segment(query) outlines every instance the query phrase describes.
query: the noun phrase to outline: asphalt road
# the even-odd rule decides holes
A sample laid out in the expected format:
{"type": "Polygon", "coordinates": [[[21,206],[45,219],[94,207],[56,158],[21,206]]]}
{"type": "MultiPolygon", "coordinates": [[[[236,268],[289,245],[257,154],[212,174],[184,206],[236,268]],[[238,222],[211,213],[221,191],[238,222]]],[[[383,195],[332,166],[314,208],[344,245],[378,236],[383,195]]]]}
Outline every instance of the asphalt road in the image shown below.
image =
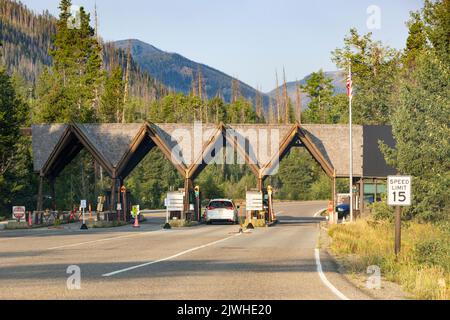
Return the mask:
{"type": "Polygon", "coordinates": [[[317,211],[326,207],[325,202],[279,203],[276,208],[281,223],[271,228],[257,229],[248,233],[239,234],[239,226],[227,225],[200,226],[192,228],[173,230],[161,230],[161,225],[164,221],[164,215],[155,213],[140,229],[134,229],[129,226],[115,229],[93,229],[82,233],[75,224],[62,230],[40,230],[0,231],[0,299],[172,299],[176,300],[217,299],[231,300],[238,299],[267,300],[302,299],[334,300],[339,299],[370,299],[337,272],[337,266],[327,254],[317,252],[321,218],[312,217],[317,211]],[[71,290],[67,289],[67,267],[77,265],[81,271],[81,290],[71,290]],[[319,263],[324,273],[318,270],[319,263]]]}

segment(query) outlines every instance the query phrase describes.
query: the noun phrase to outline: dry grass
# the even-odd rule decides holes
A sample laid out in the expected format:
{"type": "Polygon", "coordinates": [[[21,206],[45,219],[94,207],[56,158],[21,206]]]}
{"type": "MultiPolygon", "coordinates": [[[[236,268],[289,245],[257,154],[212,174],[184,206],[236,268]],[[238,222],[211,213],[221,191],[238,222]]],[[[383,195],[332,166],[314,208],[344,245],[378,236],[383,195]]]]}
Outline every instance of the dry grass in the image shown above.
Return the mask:
{"type": "Polygon", "coordinates": [[[400,284],[404,289],[412,294],[416,299],[437,300],[450,300],[450,236],[448,227],[440,227],[430,224],[422,224],[413,222],[405,223],[402,227],[402,251],[397,260],[394,253],[394,227],[392,223],[385,221],[361,220],[353,224],[333,226],[329,232],[333,240],[331,246],[332,251],[336,254],[347,258],[347,263],[353,272],[365,272],[368,266],[376,265],[381,268],[383,275],[386,279],[400,284]]]}

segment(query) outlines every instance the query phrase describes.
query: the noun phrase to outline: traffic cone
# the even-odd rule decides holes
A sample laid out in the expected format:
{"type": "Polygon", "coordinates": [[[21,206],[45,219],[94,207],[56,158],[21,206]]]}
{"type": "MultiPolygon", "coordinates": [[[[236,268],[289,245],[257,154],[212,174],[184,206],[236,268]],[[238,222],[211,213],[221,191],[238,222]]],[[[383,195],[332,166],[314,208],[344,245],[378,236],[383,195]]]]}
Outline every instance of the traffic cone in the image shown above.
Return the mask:
{"type": "Polygon", "coordinates": [[[139,215],[136,215],[135,220],[133,227],[134,228],[140,228],[139,221],[139,215]]]}

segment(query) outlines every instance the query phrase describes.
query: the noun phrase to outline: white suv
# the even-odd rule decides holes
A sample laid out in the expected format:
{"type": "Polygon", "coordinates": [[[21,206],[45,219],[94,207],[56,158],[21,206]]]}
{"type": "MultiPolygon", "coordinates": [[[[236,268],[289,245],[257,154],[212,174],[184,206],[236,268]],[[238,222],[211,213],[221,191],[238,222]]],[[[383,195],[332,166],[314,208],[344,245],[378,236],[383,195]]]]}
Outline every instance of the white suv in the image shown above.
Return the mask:
{"type": "Polygon", "coordinates": [[[216,199],[210,201],[208,205],[204,215],[206,223],[210,224],[214,222],[226,222],[238,224],[239,222],[239,216],[238,210],[234,204],[232,200],[226,199],[216,199]]]}

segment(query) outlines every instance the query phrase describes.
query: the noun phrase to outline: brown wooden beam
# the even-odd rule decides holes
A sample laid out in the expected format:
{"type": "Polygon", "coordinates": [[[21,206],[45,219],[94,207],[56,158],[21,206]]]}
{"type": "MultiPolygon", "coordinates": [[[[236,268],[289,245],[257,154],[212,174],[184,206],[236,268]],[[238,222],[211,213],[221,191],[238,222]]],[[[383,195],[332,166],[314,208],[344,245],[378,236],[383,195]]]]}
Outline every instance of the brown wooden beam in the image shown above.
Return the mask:
{"type": "Polygon", "coordinates": [[[299,125],[298,127],[298,135],[302,142],[310,153],[320,165],[324,171],[328,176],[328,177],[333,178],[334,176],[334,169],[332,165],[327,161],[320,151],[315,145],[309,137],[303,130],[299,125]]]}
{"type": "Polygon", "coordinates": [[[288,148],[290,148],[292,143],[296,136],[298,127],[294,125],[287,135],[282,139],[278,153],[274,155],[273,156],[267,164],[263,167],[261,171],[261,175],[262,177],[266,177],[280,161],[280,156],[285,153],[288,148]]]}
{"type": "Polygon", "coordinates": [[[56,192],[55,188],[56,178],[52,177],[49,181],[50,187],[51,202],[51,206],[53,211],[56,211],[56,192]]]}
{"type": "Polygon", "coordinates": [[[184,191],[185,195],[184,200],[184,212],[182,212],[181,220],[186,219],[186,212],[187,214],[190,210],[190,193],[193,188],[193,180],[189,178],[186,178],[184,182],[184,191]]]}
{"type": "Polygon", "coordinates": [[[95,159],[103,168],[109,175],[112,178],[113,174],[114,169],[111,163],[101,155],[101,153],[91,144],[89,140],[79,128],[77,124],[73,123],[70,127],[72,131],[83,145],[84,147],[95,159]]]}
{"type": "Polygon", "coordinates": [[[44,176],[42,175],[40,175],[39,178],[38,192],[37,199],[37,211],[41,212],[42,210],[43,212],[43,190],[44,176]]]}
{"type": "Polygon", "coordinates": [[[237,141],[237,137],[231,141],[230,142],[230,138],[227,133],[226,135],[226,130],[225,126],[222,125],[225,130],[224,135],[225,133],[225,140],[233,145],[235,149],[242,156],[243,156],[246,163],[250,168],[256,177],[259,178],[260,176],[260,167],[256,164],[251,163],[250,159],[250,155],[246,152],[246,150],[241,147],[237,141]]]}
{"type": "Polygon", "coordinates": [[[177,170],[181,175],[184,179],[188,174],[188,170],[185,164],[184,163],[178,164],[173,162],[172,155],[172,153],[170,149],[166,144],[159,136],[156,131],[152,128],[150,124],[147,124],[147,127],[148,133],[150,137],[154,142],[158,148],[162,151],[166,158],[174,165],[177,170]]]}
{"type": "Polygon", "coordinates": [[[209,142],[204,146],[202,146],[202,150],[201,154],[188,169],[187,177],[192,178],[198,174],[198,172],[197,172],[202,166],[205,156],[212,151],[212,149],[215,145],[215,144],[222,135],[223,137],[223,126],[219,125],[216,132],[211,138],[209,142]]]}
{"type": "Polygon", "coordinates": [[[141,145],[147,137],[147,124],[143,124],[140,129],[138,133],[131,143],[129,148],[122,158],[119,162],[116,169],[119,175],[123,172],[125,168],[129,163],[134,156],[141,145]]]}

